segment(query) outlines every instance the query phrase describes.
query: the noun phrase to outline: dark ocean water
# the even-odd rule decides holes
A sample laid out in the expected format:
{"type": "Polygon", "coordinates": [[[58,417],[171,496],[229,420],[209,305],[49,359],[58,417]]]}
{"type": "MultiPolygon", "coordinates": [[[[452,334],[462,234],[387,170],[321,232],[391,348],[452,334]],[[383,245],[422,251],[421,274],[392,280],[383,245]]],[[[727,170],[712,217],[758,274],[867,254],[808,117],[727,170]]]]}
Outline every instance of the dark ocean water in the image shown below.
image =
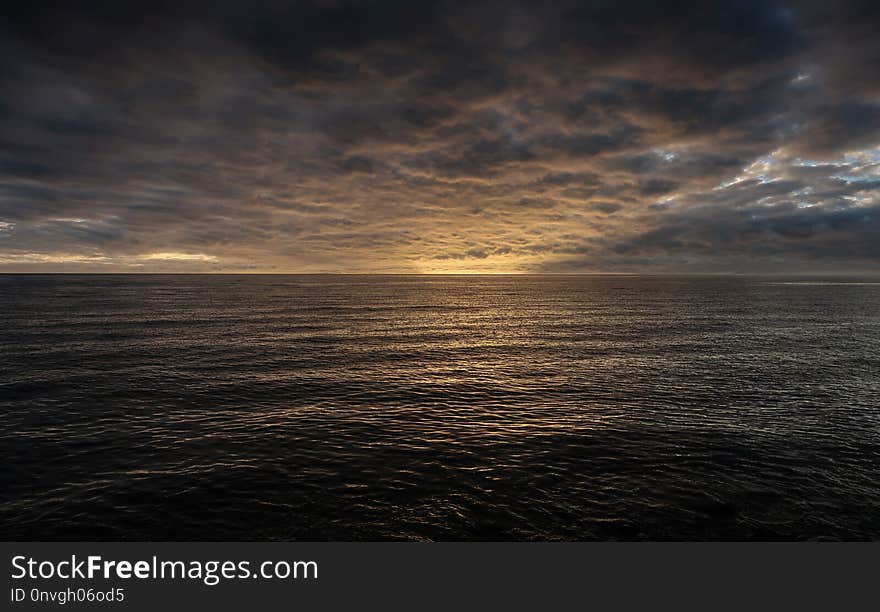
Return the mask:
{"type": "Polygon", "coordinates": [[[135,539],[139,540],[350,539],[880,539],[880,282],[747,277],[582,277],[20,276],[0,276],[0,539],[135,539]]]}

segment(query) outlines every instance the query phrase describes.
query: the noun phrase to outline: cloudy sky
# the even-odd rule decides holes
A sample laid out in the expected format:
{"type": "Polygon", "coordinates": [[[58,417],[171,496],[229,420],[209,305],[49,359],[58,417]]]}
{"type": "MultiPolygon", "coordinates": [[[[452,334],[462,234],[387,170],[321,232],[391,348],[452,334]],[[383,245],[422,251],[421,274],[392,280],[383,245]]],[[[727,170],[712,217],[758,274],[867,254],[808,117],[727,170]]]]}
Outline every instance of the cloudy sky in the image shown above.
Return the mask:
{"type": "Polygon", "coordinates": [[[457,2],[430,1],[178,2],[31,2],[0,9],[0,271],[505,272],[858,272],[880,265],[880,2],[703,1],[457,2]]]}

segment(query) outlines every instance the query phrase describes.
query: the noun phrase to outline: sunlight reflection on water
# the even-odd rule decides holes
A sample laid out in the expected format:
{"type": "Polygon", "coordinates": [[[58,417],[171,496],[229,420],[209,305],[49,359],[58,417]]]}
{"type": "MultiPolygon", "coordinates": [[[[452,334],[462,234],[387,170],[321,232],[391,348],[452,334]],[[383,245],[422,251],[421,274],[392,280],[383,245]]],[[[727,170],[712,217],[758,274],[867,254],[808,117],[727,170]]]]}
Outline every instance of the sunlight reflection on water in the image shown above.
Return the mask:
{"type": "Polygon", "coordinates": [[[877,283],[846,279],[780,279],[736,277],[590,277],[2,276],[0,363],[4,481],[0,501],[1,530],[7,539],[623,539],[868,538],[880,536],[880,416],[880,290],[877,283]]]}

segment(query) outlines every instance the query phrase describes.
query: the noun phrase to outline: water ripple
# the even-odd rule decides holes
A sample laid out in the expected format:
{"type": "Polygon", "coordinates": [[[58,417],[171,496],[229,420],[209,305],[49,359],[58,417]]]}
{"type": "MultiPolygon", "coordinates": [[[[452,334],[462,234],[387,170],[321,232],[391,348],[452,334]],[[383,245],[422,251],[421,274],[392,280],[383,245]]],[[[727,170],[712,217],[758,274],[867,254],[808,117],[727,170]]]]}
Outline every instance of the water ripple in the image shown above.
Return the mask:
{"type": "Polygon", "coordinates": [[[5,466],[0,489],[0,536],[6,539],[232,540],[237,539],[527,539],[877,539],[880,533],[880,283],[854,279],[595,277],[13,276],[0,276],[0,411],[0,458],[5,466]]]}

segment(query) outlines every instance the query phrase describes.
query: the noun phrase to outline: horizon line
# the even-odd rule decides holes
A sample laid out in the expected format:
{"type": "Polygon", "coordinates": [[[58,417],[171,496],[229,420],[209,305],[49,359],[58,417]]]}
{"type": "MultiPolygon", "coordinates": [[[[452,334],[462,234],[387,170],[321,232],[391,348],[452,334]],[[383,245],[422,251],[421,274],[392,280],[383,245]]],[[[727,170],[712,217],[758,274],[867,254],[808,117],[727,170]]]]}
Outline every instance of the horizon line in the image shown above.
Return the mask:
{"type": "Polygon", "coordinates": [[[55,276],[233,276],[463,276],[637,276],[820,276],[824,275],[835,276],[880,276],[880,271],[804,271],[782,272],[730,272],[726,271],[684,272],[145,272],[133,271],[129,272],[117,271],[110,272],[36,271],[0,271],[0,276],[50,275],[55,276]]]}

